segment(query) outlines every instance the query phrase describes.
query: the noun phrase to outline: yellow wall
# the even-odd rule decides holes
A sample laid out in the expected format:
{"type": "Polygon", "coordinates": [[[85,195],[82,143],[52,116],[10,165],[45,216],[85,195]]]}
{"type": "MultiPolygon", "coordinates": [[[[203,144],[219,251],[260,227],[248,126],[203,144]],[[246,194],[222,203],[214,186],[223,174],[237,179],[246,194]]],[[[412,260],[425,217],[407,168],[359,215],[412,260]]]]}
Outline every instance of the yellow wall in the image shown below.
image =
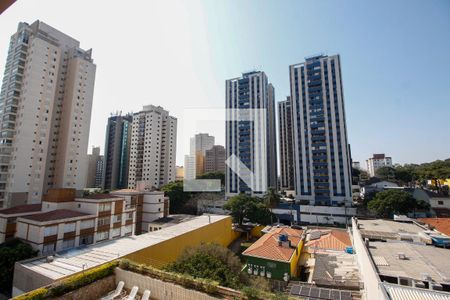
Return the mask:
{"type": "Polygon", "coordinates": [[[297,251],[295,253],[294,251],[293,257],[291,261],[290,268],[291,277],[298,277],[299,275],[299,274],[297,266],[299,259],[300,258],[303,246],[303,238],[298,245],[297,247],[297,251]]]}
{"type": "Polygon", "coordinates": [[[217,243],[226,247],[241,234],[232,230],[232,221],[231,217],[227,217],[227,218],[189,232],[166,241],[162,242],[126,256],[126,258],[139,263],[149,265],[160,268],[176,259],[186,247],[199,245],[203,242],[208,243],[217,243]]]}
{"type": "Polygon", "coordinates": [[[258,238],[262,236],[263,235],[261,231],[267,226],[262,225],[258,225],[251,229],[250,233],[252,237],[256,237],[258,238]]]}
{"type": "Polygon", "coordinates": [[[444,179],[446,180],[440,179],[436,180],[429,180],[429,184],[436,186],[437,186],[437,181],[438,181],[440,185],[445,185],[450,186],[450,179],[444,179]]]}

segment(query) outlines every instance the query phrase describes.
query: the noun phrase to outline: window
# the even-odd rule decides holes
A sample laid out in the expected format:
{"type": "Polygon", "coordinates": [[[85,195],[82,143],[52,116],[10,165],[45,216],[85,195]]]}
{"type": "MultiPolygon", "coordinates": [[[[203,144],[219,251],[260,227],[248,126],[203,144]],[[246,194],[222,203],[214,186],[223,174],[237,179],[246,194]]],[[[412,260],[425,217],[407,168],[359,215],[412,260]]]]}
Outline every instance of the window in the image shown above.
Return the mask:
{"type": "Polygon", "coordinates": [[[119,237],[121,233],[121,229],[119,228],[114,228],[112,231],[112,236],[113,238],[118,237],[119,237]]]}
{"type": "Polygon", "coordinates": [[[114,215],[113,218],[113,223],[116,223],[121,222],[122,218],[122,215],[114,215]]]}
{"type": "Polygon", "coordinates": [[[43,245],[42,254],[45,255],[53,254],[55,250],[55,243],[49,243],[51,244],[47,244],[43,245]]]}
{"type": "Polygon", "coordinates": [[[64,233],[73,232],[76,230],[76,223],[68,223],[64,224],[64,233]]]}
{"type": "Polygon", "coordinates": [[[75,247],[75,239],[70,239],[68,240],[63,240],[62,247],[63,250],[69,249],[75,247]]]}
{"type": "Polygon", "coordinates": [[[442,200],[438,200],[438,205],[444,205],[444,201],[442,200]]]}
{"type": "Polygon", "coordinates": [[[96,240],[99,241],[109,239],[109,231],[104,231],[102,232],[97,232],[96,236],[96,240]]]}
{"type": "Polygon", "coordinates": [[[104,218],[99,218],[98,221],[98,227],[106,225],[109,225],[110,223],[110,217],[102,217],[104,218]]]}
{"type": "Polygon", "coordinates": [[[133,218],[133,212],[129,213],[128,214],[127,212],[126,217],[127,222],[128,220],[132,220],[133,218]]]}
{"type": "Polygon", "coordinates": [[[111,203],[103,203],[99,205],[99,212],[110,211],[111,209],[111,203]]]}
{"type": "Polygon", "coordinates": [[[56,235],[57,233],[57,226],[49,226],[44,228],[44,236],[49,236],[56,235]]]}
{"type": "Polygon", "coordinates": [[[93,235],[87,235],[89,236],[84,236],[80,237],[80,241],[79,244],[82,245],[88,245],[93,243],[93,235]]]}
{"type": "Polygon", "coordinates": [[[129,226],[125,226],[124,229],[124,234],[127,235],[131,235],[132,233],[132,225],[127,225],[129,226]]]}
{"type": "Polygon", "coordinates": [[[94,219],[90,219],[92,220],[86,220],[82,221],[80,225],[80,229],[82,229],[93,228],[94,226],[94,219]]]}

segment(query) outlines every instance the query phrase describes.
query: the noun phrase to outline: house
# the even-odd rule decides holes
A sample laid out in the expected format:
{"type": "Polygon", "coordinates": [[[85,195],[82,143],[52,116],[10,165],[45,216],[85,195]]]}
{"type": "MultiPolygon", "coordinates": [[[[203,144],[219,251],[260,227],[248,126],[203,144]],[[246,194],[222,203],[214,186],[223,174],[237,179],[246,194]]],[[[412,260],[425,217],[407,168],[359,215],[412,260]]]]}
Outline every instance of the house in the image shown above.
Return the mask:
{"type": "Polygon", "coordinates": [[[303,230],[300,230],[287,227],[277,227],[271,229],[242,253],[247,259],[245,270],[250,274],[276,280],[287,281],[293,277],[298,277],[300,272],[298,265],[298,261],[300,256],[303,244],[304,238],[303,230]]]}
{"type": "Polygon", "coordinates": [[[403,189],[403,188],[398,186],[396,183],[388,181],[379,181],[381,182],[372,183],[372,184],[361,187],[360,192],[362,200],[368,194],[372,192],[378,192],[383,191],[387,189],[403,189]]]}
{"type": "Polygon", "coordinates": [[[439,194],[439,193],[424,189],[415,189],[413,192],[413,197],[417,200],[422,200],[428,203],[435,214],[439,217],[450,217],[450,196],[448,195],[439,194]]]}
{"type": "Polygon", "coordinates": [[[36,214],[41,213],[41,204],[31,204],[29,205],[21,205],[5,209],[0,210],[0,244],[12,238],[14,238],[16,230],[16,221],[18,217],[36,214]]]}

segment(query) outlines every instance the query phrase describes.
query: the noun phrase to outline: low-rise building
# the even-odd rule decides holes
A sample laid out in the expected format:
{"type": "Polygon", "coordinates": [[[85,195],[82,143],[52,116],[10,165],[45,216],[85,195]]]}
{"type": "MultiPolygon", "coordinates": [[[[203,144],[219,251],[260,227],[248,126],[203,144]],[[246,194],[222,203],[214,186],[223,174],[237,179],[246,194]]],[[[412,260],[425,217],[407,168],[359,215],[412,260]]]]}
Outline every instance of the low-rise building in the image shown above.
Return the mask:
{"type": "Polygon", "coordinates": [[[241,254],[248,259],[244,270],[250,274],[268,278],[287,282],[290,278],[299,276],[298,261],[301,253],[304,239],[304,235],[302,230],[295,229],[287,227],[281,227],[279,228],[272,228],[241,254]]]}
{"type": "Polygon", "coordinates": [[[0,210],[0,244],[10,239],[15,237],[16,229],[16,221],[18,217],[21,217],[41,213],[41,203],[37,204],[21,205],[5,209],[0,210]]]}
{"type": "Polygon", "coordinates": [[[450,217],[450,196],[424,189],[415,189],[413,192],[413,197],[417,200],[422,200],[429,204],[432,210],[436,216],[441,217],[450,217]]]}

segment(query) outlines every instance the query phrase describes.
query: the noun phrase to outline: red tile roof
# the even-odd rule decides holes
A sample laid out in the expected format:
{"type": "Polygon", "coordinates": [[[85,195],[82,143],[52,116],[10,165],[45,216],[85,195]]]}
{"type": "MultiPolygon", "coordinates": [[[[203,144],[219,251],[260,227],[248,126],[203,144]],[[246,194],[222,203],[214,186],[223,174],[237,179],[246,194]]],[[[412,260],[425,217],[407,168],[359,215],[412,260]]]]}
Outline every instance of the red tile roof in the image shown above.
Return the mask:
{"type": "Polygon", "coordinates": [[[37,212],[41,210],[42,205],[40,203],[38,204],[31,204],[15,206],[10,208],[0,210],[0,214],[10,215],[17,214],[26,213],[37,212]]]}
{"type": "Polygon", "coordinates": [[[448,236],[450,236],[450,218],[421,218],[417,220],[430,225],[434,227],[435,229],[448,236]]]}
{"type": "Polygon", "coordinates": [[[290,261],[292,256],[295,251],[296,247],[300,242],[303,231],[286,227],[281,228],[276,228],[265,234],[242,253],[244,255],[248,256],[252,256],[262,258],[270,260],[274,260],[286,262],[290,261]],[[293,247],[279,246],[278,241],[280,234],[287,234],[290,241],[293,247]]]}
{"type": "Polygon", "coordinates": [[[318,231],[322,233],[321,237],[317,239],[306,242],[305,246],[316,249],[343,251],[347,247],[352,246],[349,234],[343,230],[314,230],[311,232],[318,231]]]}
{"type": "Polygon", "coordinates": [[[58,209],[38,214],[22,217],[22,218],[35,221],[41,222],[45,222],[55,220],[59,220],[78,217],[87,216],[91,215],[90,214],[78,212],[76,211],[64,209],[58,209]]]}
{"type": "Polygon", "coordinates": [[[118,193],[116,194],[131,193],[141,193],[141,192],[135,189],[119,189],[121,190],[116,190],[111,192],[111,194],[115,194],[118,193]]]}

